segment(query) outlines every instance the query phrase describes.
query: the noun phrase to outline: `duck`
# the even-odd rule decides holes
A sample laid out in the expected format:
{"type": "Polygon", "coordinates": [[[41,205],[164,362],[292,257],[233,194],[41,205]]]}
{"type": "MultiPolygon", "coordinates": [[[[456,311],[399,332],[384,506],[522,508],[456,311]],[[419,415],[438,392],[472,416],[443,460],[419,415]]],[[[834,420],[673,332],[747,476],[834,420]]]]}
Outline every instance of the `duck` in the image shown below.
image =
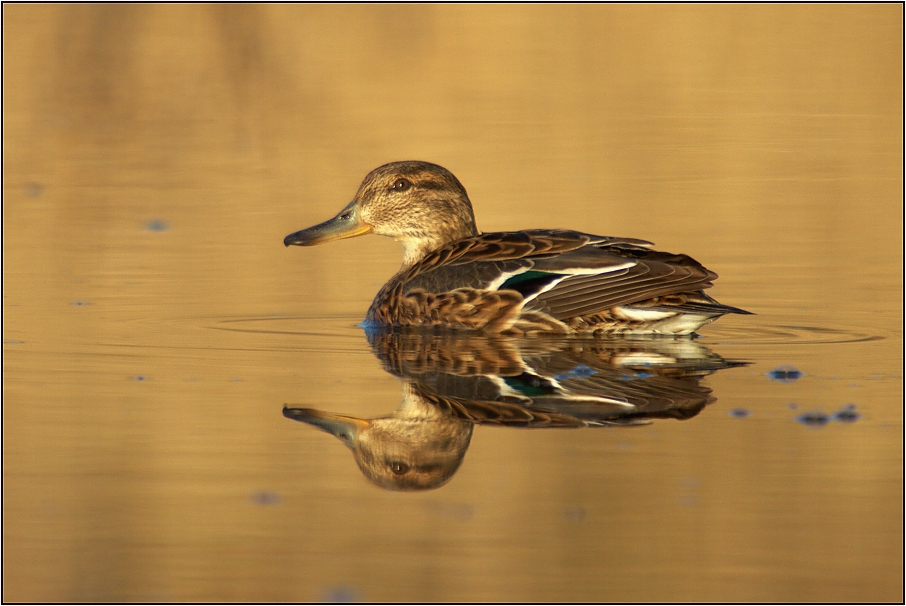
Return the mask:
{"type": "Polygon", "coordinates": [[[461,330],[504,335],[688,335],[725,314],[748,314],[752,312],[719,303],[704,292],[718,276],[688,255],[655,251],[652,242],[634,238],[602,236],[566,229],[535,229],[485,233],[478,231],[470,198],[461,182],[446,168],[426,161],[396,161],[375,168],[363,180],[352,201],[330,220],[285,236],[284,246],[310,246],[371,233],[391,237],[402,244],[404,251],[402,268],[379,290],[366,314],[364,326],[397,329],[461,330]]]}

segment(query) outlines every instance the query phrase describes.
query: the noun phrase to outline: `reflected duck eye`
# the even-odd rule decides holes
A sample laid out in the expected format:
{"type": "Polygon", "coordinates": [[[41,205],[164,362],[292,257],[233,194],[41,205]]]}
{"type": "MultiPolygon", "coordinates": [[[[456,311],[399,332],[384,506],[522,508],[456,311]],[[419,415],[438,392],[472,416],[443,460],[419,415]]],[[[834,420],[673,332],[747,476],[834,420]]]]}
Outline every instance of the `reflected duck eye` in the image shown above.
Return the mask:
{"type": "Polygon", "coordinates": [[[390,465],[392,472],[396,475],[402,475],[408,472],[410,468],[407,464],[400,462],[392,462],[390,465]]]}
{"type": "Polygon", "coordinates": [[[411,186],[411,183],[407,180],[403,178],[398,178],[394,183],[392,189],[396,191],[403,191],[407,189],[411,186]]]}

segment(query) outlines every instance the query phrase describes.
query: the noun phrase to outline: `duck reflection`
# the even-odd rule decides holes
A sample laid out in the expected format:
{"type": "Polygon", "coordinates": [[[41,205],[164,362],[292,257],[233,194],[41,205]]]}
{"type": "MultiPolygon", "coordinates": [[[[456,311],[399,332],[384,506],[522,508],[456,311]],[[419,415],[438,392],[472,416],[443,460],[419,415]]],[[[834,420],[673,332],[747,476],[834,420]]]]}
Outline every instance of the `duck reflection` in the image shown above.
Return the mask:
{"type": "Polygon", "coordinates": [[[720,370],[745,363],[729,361],[693,340],[650,337],[614,340],[548,339],[517,339],[500,336],[385,332],[367,334],[374,352],[388,371],[404,380],[402,406],[391,414],[370,420],[300,407],[284,406],[283,416],[323,429],[346,443],[363,473],[373,483],[390,490],[419,490],[442,487],[461,465],[476,423],[529,428],[564,428],[643,425],[657,418],[689,419],[715,400],[699,379],[720,370]]]}

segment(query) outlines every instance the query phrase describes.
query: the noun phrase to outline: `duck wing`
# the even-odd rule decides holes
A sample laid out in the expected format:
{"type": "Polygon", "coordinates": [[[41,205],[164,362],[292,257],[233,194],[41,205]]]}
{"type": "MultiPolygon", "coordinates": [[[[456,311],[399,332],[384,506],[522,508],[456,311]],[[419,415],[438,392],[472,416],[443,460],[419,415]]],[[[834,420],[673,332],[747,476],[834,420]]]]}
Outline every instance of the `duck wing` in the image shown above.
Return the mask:
{"type": "Polygon", "coordinates": [[[608,247],[621,245],[643,250],[652,243],[639,239],[599,236],[568,230],[525,230],[527,231],[489,233],[456,241],[434,252],[399,277],[405,294],[412,291],[423,291],[439,294],[462,288],[482,290],[515,290],[527,298],[535,294],[552,281],[567,277],[576,271],[575,263],[585,264],[599,273],[614,271],[628,263],[618,255],[600,252],[608,247]],[[581,252],[589,247],[598,253],[581,252]],[[526,273],[537,268],[536,272],[526,273]]]}
{"type": "Polygon", "coordinates": [[[490,233],[458,241],[437,251],[411,269],[403,281],[403,293],[418,290],[439,294],[462,288],[490,291],[514,290],[527,301],[526,309],[542,311],[558,319],[590,314],[604,309],[672,294],[698,291],[711,286],[717,275],[687,255],[678,255],[649,250],[650,242],[636,239],[600,236],[567,230],[526,230],[528,231],[490,233]]]}
{"type": "MultiPolygon", "coordinates": [[[[666,253],[620,243],[615,244],[606,243],[588,245],[552,259],[541,259],[535,262],[533,271],[564,276],[533,293],[522,293],[529,301],[525,307],[549,314],[554,318],[563,319],[593,314],[608,309],[677,294],[692,293],[711,287],[718,276],[687,255],[666,253]]],[[[700,301],[682,301],[683,305],[696,302],[700,307],[709,307],[715,304],[703,294],[700,301]]]]}

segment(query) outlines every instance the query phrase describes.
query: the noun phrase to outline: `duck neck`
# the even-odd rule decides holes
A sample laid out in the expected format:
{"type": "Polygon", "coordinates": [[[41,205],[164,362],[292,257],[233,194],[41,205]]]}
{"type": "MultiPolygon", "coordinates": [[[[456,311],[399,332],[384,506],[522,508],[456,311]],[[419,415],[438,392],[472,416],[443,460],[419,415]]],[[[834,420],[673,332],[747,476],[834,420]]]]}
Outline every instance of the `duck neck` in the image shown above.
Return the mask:
{"type": "Polygon", "coordinates": [[[402,239],[399,241],[403,244],[404,250],[404,255],[402,269],[404,270],[410,268],[418,263],[431,253],[447,243],[439,240],[420,238],[413,238],[409,239],[402,239]]]}
{"type": "Polygon", "coordinates": [[[411,236],[396,238],[404,246],[404,257],[401,271],[411,268],[433,252],[452,242],[479,234],[473,223],[471,226],[466,226],[458,230],[434,234],[416,234],[411,236]]]}

